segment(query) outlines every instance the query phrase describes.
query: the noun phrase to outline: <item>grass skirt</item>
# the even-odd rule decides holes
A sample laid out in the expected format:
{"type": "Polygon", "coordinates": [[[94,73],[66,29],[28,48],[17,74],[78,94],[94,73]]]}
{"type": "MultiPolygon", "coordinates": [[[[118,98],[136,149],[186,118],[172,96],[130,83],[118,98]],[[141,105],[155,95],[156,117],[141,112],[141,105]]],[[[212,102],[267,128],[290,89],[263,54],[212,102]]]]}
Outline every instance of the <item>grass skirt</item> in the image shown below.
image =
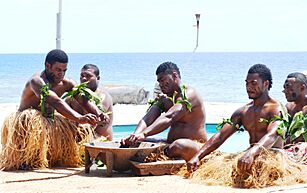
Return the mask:
{"type": "Polygon", "coordinates": [[[245,153],[233,154],[229,154],[218,152],[214,152],[205,157],[201,162],[201,164],[198,169],[191,174],[187,172],[186,167],[183,167],[178,174],[207,185],[221,185],[242,188],[260,188],[270,186],[280,186],[289,185],[307,182],[307,166],[289,160],[285,153],[279,151],[263,150],[261,154],[256,158],[252,166],[251,173],[249,174],[242,174],[238,172],[237,165],[238,159],[245,153]]]}
{"type": "Polygon", "coordinates": [[[0,154],[0,168],[5,170],[26,169],[38,169],[55,166],[61,166],[74,167],[79,166],[83,163],[82,158],[84,152],[82,144],[89,141],[93,131],[89,125],[79,125],[65,118],[59,114],[55,114],[54,121],[45,118],[39,111],[32,109],[28,109],[21,112],[16,112],[11,114],[6,118],[2,127],[2,133],[1,138],[2,148],[0,154]]]}

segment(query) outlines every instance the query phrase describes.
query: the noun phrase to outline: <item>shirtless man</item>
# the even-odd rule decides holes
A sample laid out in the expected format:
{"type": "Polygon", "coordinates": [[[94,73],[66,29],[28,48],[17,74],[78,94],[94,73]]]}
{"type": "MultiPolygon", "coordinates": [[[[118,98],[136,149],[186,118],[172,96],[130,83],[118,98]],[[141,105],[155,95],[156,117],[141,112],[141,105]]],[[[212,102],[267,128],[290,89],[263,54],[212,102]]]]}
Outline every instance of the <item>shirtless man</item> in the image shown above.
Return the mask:
{"type": "Polygon", "coordinates": [[[133,145],[139,141],[143,141],[148,137],[159,133],[170,127],[166,142],[171,144],[165,151],[169,157],[180,157],[188,161],[200,147],[192,140],[196,140],[204,143],[207,139],[206,133],[204,128],[205,122],[205,110],[202,98],[193,87],[187,86],[185,91],[181,88],[182,86],[180,72],[176,64],[169,62],[165,62],[160,64],[156,71],[157,79],[162,92],[164,93],[164,96],[160,97],[155,105],[152,106],[147,113],[139,122],[133,134],[122,140],[122,144],[127,145],[133,145]],[[179,102],[185,99],[184,94],[193,107],[190,112],[187,105],[179,102]],[[175,101],[174,102],[169,99],[174,96],[175,101]]]}
{"type": "Polygon", "coordinates": [[[65,117],[72,120],[82,124],[84,123],[88,123],[92,125],[96,125],[98,118],[100,114],[98,110],[92,105],[88,103],[83,104],[88,110],[89,114],[82,115],[72,109],[64,100],[60,98],[65,92],[71,91],[76,84],[73,80],[68,79],[64,77],[67,69],[68,57],[64,51],[56,49],[49,52],[46,57],[45,62],[45,70],[40,73],[34,74],[26,84],[24,89],[22,93],[19,111],[22,111],[29,108],[33,108],[41,111],[40,103],[41,95],[41,90],[44,85],[49,85],[49,94],[50,95],[46,96],[45,107],[47,117],[49,117],[55,109],[61,114],[65,117]]]}
{"type": "MultiPolygon", "coordinates": [[[[112,141],[113,136],[112,135],[113,107],[113,103],[111,95],[107,92],[107,90],[101,87],[98,88],[100,79],[99,70],[97,66],[93,64],[87,64],[82,67],[80,77],[80,82],[82,83],[87,82],[87,87],[94,92],[99,96],[101,100],[101,104],[99,104],[105,111],[105,119],[109,119],[100,124],[98,123],[97,127],[95,129],[96,134],[100,135],[98,136],[103,136],[107,138],[107,140],[112,141]]],[[[83,115],[87,113],[88,113],[84,107],[79,104],[76,100],[73,100],[69,97],[66,101],[72,108],[78,112],[83,115]]]]}
{"type": "Polygon", "coordinates": [[[283,144],[281,137],[279,137],[276,131],[279,121],[273,122],[268,125],[259,121],[260,117],[269,120],[276,115],[280,115],[280,104],[269,96],[269,90],[272,85],[272,78],[270,70],[264,64],[257,64],[252,66],[249,70],[245,81],[248,97],[253,100],[253,101],[236,110],[231,117],[232,124],[225,124],[220,131],[210,138],[198,152],[194,155],[192,159],[187,162],[188,171],[192,172],[198,168],[198,161],[215,150],[221,145],[233,134],[238,130],[238,127],[243,126],[245,130],[249,133],[251,146],[239,160],[237,164],[239,171],[243,173],[250,171],[251,167],[256,156],[261,152],[262,148],[269,148],[273,147],[282,148],[283,144]]]}
{"type": "MultiPolygon", "coordinates": [[[[307,80],[306,76],[302,73],[296,72],[297,73],[292,73],[288,75],[286,80],[284,84],[284,89],[283,91],[288,102],[286,105],[287,110],[291,117],[293,117],[297,112],[301,111],[305,114],[307,114],[307,80]]],[[[299,142],[303,142],[305,141],[302,135],[293,141],[294,143],[299,142]]],[[[288,141],[287,139],[287,143],[290,143],[289,139],[288,141]]]]}

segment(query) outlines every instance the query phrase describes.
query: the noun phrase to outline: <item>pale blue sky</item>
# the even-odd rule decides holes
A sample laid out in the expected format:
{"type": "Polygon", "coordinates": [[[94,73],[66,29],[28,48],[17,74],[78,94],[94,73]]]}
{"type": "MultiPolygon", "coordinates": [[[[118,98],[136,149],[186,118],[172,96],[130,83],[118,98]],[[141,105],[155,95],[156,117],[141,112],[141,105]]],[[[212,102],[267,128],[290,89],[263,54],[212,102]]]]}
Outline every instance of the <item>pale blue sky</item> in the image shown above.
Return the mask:
{"type": "MultiPolygon", "coordinates": [[[[115,52],[190,52],[194,49],[196,41],[195,13],[201,13],[199,43],[198,52],[249,51],[307,51],[307,0],[63,0],[62,49],[70,53],[83,53],[92,52],[96,53],[115,52]]],[[[58,12],[58,0],[1,0],[0,7],[0,53],[45,53],[55,48],[56,26],[56,12],[58,12]]]]}

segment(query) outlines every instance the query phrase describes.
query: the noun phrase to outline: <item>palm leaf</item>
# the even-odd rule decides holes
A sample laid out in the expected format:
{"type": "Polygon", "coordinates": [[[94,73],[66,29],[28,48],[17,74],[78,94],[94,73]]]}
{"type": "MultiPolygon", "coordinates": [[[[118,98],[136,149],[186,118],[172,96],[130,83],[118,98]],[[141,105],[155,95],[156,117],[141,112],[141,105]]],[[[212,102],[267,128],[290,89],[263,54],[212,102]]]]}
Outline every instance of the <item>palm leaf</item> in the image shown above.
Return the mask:
{"type": "Polygon", "coordinates": [[[290,137],[291,142],[302,135],[305,141],[307,141],[307,124],[306,126],[307,120],[307,115],[304,115],[301,110],[300,112],[298,112],[294,115],[290,125],[288,129],[288,130],[290,137]]]}
{"type": "Polygon", "coordinates": [[[46,109],[46,97],[50,95],[49,91],[50,89],[50,88],[49,84],[46,84],[42,86],[40,90],[40,102],[39,106],[41,107],[41,111],[44,117],[51,118],[51,120],[54,120],[54,112],[53,110],[51,115],[49,115],[47,114],[46,109]]]}
{"type": "Polygon", "coordinates": [[[75,86],[72,90],[66,93],[62,98],[63,99],[65,99],[67,97],[72,97],[72,98],[78,95],[82,97],[84,97],[88,100],[95,103],[95,104],[102,112],[107,114],[111,114],[111,112],[106,112],[106,111],[101,105],[101,101],[102,101],[98,94],[94,92],[87,87],[87,83],[89,82],[84,82],[79,85],[75,86]]]}

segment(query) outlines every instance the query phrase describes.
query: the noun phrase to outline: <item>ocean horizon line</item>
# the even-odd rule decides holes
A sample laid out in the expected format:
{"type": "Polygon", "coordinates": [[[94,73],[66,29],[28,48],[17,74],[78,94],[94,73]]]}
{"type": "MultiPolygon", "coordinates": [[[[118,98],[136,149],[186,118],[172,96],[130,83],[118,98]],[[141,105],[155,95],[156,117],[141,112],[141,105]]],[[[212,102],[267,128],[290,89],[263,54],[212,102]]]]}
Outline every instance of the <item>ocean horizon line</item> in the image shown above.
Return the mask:
{"type": "MultiPolygon", "coordinates": [[[[243,53],[247,54],[250,53],[252,54],[257,53],[303,53],[307,52],[307,50],[305,51],[198,51],[194,52],[190,51],[181,51],[173,52],[175,51],[165,52],[67,52],[67,54],[178,54],[198,54],[196,53],[202,54],[206,54],[206,53],[210,54],[214,54],[216,53],[221,54],[226,53],[224,54],[230,53],[228,54],[243,53]]],[[[48,52],[49,51],[45,52],[18,52],[14,53],[12,52],[4,53],[0,53],[0,55],[13,55],[18,54],[22,55],[31,54],[47,54],[48,52]]],[[[63,49],[63,50],[67,51],[64,49],[63,49]]]]}

